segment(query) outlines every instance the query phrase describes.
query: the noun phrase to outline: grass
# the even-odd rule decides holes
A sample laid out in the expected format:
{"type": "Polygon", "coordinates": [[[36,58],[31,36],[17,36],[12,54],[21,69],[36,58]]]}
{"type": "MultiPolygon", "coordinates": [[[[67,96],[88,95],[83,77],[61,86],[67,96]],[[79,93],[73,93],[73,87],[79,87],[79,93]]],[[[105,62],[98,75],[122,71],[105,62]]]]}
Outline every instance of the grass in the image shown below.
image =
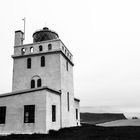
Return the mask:
{"type": "Polygon", "coordinates": [[[34,134],[30,135],[26,134],[22,135],[23,134],[13,134],[6,136],[0,136],[0,140],[140,140],[140,128],[139,126],[135,126],[115,127],[104,127],[89,125],[84,125],[80,127],[63,128],[58,131],[51,130],[50,129],[49,134],[34,134]]]}

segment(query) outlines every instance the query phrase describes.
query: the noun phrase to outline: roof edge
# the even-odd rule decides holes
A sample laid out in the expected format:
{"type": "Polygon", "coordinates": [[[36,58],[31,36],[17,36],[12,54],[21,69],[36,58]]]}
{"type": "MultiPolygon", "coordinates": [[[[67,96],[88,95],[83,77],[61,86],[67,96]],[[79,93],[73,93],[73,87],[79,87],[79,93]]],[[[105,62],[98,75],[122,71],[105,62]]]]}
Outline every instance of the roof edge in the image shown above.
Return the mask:
{"type": "Polygon", "coordinates": [[[31,89],[23,90],[12,92],[8,93],[0,94],[0,98],[10,96],[14,96],[15,95],[28,93],[37,91],[42,90],[46,90],[58,95],[61,95],[61,92],[59,91],[57,91],[53,89],[46,87],[48,86],[43,86],[43,87],[31,89]]]}
{"type": "Polygon", "coordinates": [[[49,54],[60,53],[69,61],[72,66],[74,66],[74,63],[66,57],[66,55],[60,50],[62,49],[58,49],[56,50],[50,51],[38,53],[27,54],[23,55],[13,55],[10,57],[15,58],[20,58],[30,56],[28,57],[32,56],[35,56],[40,55],[49,54]]]}

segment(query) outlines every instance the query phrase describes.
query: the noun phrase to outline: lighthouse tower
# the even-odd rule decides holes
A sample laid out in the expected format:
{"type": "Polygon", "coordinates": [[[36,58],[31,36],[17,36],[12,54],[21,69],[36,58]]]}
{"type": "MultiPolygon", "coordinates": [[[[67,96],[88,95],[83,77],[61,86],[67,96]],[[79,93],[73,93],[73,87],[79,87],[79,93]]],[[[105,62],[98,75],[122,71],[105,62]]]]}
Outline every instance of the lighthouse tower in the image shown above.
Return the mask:
{"type": "Polygon", "coordinates": [[[29,44],[23,44],[24,33],[21,30],[15,31],[14,55],[12,55],[13,61],[13,75],[12,92],[10,93],[0,95],[0,124],[5,124],[0,126],[0,133],[47,133],[51,129],[57,130],[64,127],[70,127],[80,125],[79,99],[74,98],[73,72],[73,57],[71,53],[68,49],[60,39],[57,33],[45,27],[44,28],[33,33],[33,43],[29,44]]]}

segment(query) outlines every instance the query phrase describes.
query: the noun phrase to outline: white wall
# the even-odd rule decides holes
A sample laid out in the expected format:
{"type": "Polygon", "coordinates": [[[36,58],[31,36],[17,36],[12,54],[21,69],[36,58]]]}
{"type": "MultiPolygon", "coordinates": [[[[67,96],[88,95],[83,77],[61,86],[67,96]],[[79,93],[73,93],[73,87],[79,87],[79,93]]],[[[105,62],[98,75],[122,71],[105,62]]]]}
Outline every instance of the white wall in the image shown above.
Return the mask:
{"type": "Polygon", "coordinates": [[[46,99],[46,130],[48,133],[48,130],[52,129],[57,130],[61,128],[61,116],[60,111],[61,113],[60,102],[60,96],[50,92],[50,93],[47,94],[46,99]],[[56,105],[56,122],[52,122],[52,105],[56,105]]]}
{"type": "Polygon", "coordinates": [[[30,89],[30,83],[33,76],[38,75],[42,80],[42,86],[47,86],[53,89],[60,90],[60,54],[47,54],[49,55],[32,56],[30,57],[32,61],[31,69],[27,69],[27,58],[29,57],[16,58],[14,61],[13,79],[13,91],[23,90],[28,89],[30,89]],[[45,56],[45,67],[42,67],[40,66],[40,62],[41,56],[45,56]]]}
{"type": "Polygon", "coordinates": [[[65,127],[69,127],[74,126],[76,125],[75,116],[75,110],[74,99],[74,95],[73,78],[73,67],[69,62],[68,65],[68,72],[66,68],[66,63],[67,59],[62,55],[60,56],[61,66],[61,83],[62,99],[62,126],[65,127]],[[68,112],[68,110],[67,93],[68,91],[70,96],[69,99],[69,106],[70,108],[68,112]]]}
{"type": "Polygon", "coordinates": [[[0,133],[36,133],[45,133],[46,131],[46,94],[46,90],[42,90],[40,91],[33,92],[22,94],[21,94],[10,96],[0,98],[0,106],[6,106],[6,123],[4,124],[0,124],[0,133]],[[24,105],[35,105],[35,123],[24,123],[24,105]]]}

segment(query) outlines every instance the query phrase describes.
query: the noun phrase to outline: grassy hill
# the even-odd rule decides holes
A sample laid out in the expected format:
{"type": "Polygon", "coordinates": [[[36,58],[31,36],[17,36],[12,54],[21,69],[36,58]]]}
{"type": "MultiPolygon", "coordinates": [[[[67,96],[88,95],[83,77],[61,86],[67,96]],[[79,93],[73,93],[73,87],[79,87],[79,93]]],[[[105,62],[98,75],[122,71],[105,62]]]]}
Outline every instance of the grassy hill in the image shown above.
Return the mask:
{"type": "Polygon", "coordinates": [[[140,127],[132,126],[134,127],[103,127],[91,125],[86,125],[79,127],[67,128],[61,129],[58,131],[50,131],[50,134],[42,134],[24,135],[14,135],[4,136],[0,136],[0,140],[140,140],[140,127]]]}
{"type": "Polygon", "coordinates": [[[80,113],[81,122],[86,123],[95,124],[107,122],[112,121],[124,119],[126,119],[126,117],[122,114],[108,113],[80,113]]]}

